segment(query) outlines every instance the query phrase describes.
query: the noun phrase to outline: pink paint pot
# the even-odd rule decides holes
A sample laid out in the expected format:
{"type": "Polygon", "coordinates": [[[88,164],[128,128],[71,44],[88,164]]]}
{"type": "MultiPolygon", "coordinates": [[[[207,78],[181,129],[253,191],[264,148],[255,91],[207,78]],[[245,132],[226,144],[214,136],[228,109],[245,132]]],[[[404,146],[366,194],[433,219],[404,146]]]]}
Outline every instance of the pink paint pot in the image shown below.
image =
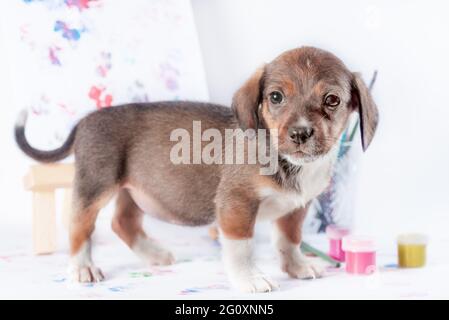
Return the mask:
{"type": "Polygon", "coordinates": [[[342,247],[345,252],[346,260],[346,272],[351,274],[368,275],[374,273],[376,270],[376,251],[375,242],[373,238],[365,236],[360,236],[348,235],[343,238],[342,243],[342,247]]]}
{"type": "Polygon", "coordinates": [[[334,225],[329,225],[326,229],[326,233],[329,240],[329,256],[338,261],[343,262],[345,261],[345,253],[342,248],[342,238],[346,236],[350,233],[349,229],[341,227],[334,225]]]}

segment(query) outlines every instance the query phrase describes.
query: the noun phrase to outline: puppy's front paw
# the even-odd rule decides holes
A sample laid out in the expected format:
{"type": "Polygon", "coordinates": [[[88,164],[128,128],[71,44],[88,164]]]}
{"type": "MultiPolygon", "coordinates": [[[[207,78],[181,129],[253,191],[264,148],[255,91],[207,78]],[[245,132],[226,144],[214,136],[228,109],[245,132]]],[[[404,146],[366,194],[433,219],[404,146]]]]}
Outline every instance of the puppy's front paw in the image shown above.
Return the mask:
{"type": "Polygon", "coordinates": [[[302,257],[296,257],[284,258],[282,264],[282,270],[289,274],[289,276],[293,278],[304,279],[314,279],[319,278],[323,276],[325,271],[323,266],[314,261],[312,261],[306,258],[301,256],[302,257]]]}
{"type": "Polygon", "coordinates": [[[98,268],[94,266],[70,266],[69,271],[70,275],[70,279],[74,282],[85,283],[99,282],[104,280],[104,276],[101,270],[98,268]]]}
{"type": "Polygon", "coordinates": [[[230,280],[234,287],[244,292],[253,293],[266,292],[270,292],[274,290],[279,288],[278,284],[274,281],[265,275],[259,272],[252,272],[245,275],[236,275],[230,276],[230,280]]]}

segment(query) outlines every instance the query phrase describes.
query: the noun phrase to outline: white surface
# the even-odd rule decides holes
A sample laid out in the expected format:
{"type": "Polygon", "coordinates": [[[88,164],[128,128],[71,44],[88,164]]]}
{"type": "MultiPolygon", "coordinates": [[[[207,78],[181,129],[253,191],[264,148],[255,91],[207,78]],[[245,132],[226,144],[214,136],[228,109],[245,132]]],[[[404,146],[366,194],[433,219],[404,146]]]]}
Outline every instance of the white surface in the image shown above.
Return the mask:
{"type": "MultiPolygon", "coordinates": [[[[90,285],[73,284],[68,281],[66,272],[68,260],[65,232],[60,230],[60,249],[56,254],[44,256],[30,256],[31,242],[28,225],[16,228],[0,225],[2,240],[0,244],[0,299],[19,298],[60,299],[230,299],[238,298],[249,299],[310,299],[319,298],[364,299],[368,298],[381,299],[416,299],[449,298],[447,275],[449,268],[449,253],[446,249],[449,243],[430,243],[429,264],[424,269],[409,270],[399,270],[395,268],[382,268],[386,264],[396,264],[395,243],[383,243],[378,258],[381,269],[377,274],[370,276],[352,276],[345,274],[343,270],[330,270],[325,278],[314,280],[293,280],[280,271],[274,249],[269,244],[266,236],[258,234],[257,255],[258,266],[280,284],[280,289],[276,292],[255,295],[242,293],[230,288],[219,255],[220,247],[207,237],[207,228],[185,228],[147,220],[146,228],[174,252],[178,262],[174,266],[151,268],[143,266],[137,258],[112,232],[109,227],[109,214],[102,214],[98,222],[94,240],[94,261],[106,274],[106,282],[90,285]]],[[[326,250],[326,240],[320,237],[309,240],[326,250]]]]}

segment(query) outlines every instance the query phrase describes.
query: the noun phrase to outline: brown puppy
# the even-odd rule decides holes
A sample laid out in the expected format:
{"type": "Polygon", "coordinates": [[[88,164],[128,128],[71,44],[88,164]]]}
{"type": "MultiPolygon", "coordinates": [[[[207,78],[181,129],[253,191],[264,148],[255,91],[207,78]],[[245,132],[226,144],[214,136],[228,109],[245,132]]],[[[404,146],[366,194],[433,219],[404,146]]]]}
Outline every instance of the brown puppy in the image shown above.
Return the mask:
{"type": "MultiPolygon", "coordinates": [[[[232,109],[217,105],[186,102],[167,102],[127,105],[94,112],[80,121],[61,148],[51,151],[36,150],[28,144],[24,135],[26,114],[20,117],[16,127],[16,140],[22,150],[31,157],[42,162],[59,161],[74,151],[76,167],[73,212],[70,229],[70,236],[73,276],[80,282],[100,281],[104,278],[101,272],[92,262],[90,251],[91,243],[90,239],[98,212],[114,195],[118,194],[112,228],[138,255],[151,264],[169,264],[174,262],[174,256],[155,240],[147,236],[142,227],[142,212],[151,213],[164,220],[187,225],[207,224],[217,220],[222,237],[224,263],[231,282],[244,291],[262,292],[271,290],[277,285],[259,271],[252,260],[251,240],[256,219],[270,219],[274,221],[274,239],[281,256],[282,269],[294,278],[313,278],[321,275],[321,271],[300,254],[301,228],[309,202],[325,190],[328,184],[338,148],[338,142],[352,112],[360,112],[363,149],[367,148],[373,137],[377,124],[378,112],[367,88],[358,75],[350,72],[338,58],[326,51],[305,47],[286,52],[257,71],[234,96],[232,109]],[[195,143],[195,121],[201,121],[201,133],[211,129],[222,135],[227,129],[270,129],[278,134],[278,143],[270,146],[276,150],[278,170],[270,175],[260,175],[261,163],[230,164],[226,162],[203,163],[196,158],[198,149],[213,145],[218,154],[226,154],[229,148],[220,137],[209,143],[210,137],[195,143]],[[193,137],[192,147],[187,156],[192,162],[180,164],[173,160],[173,150],[177,141],[172,134],[177,128],[193,137]]],[[[244,143],[243,153],[248,154],[248,144],[244,143]]]]}

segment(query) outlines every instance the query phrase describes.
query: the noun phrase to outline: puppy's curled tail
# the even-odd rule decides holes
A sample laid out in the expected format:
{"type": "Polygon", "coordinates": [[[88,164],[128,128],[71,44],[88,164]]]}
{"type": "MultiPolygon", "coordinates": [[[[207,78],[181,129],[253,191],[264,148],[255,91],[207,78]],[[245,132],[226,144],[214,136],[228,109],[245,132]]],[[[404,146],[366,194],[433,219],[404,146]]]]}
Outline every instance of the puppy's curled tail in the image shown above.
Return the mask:
{"type": "Polygon", "coordinates": [[[25,135],[25,127],[28,115],[26,110],[23,110],[19,115],[16,122],[15,127],[15,138],[16,142],[21,150],[28,156],[37,161],[47,163],[55,162],[63,159],[70,155],[72,151],[73,147],[73,143],[75,139],[77,126],[74,127],[66,140],[61,147],[53,150],[40,150],[32,147],[28,142],[25,135]]]}

